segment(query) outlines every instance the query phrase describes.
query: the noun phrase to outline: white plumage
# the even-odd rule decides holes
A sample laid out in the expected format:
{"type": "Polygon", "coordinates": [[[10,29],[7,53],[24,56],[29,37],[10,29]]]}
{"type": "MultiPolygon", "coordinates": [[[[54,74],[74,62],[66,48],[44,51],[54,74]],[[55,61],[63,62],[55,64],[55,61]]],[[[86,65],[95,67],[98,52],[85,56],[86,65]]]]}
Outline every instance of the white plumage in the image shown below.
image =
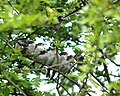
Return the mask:
{"type": "Polygon", "coordinates": [[[31,43],[33,44],[29,44],[27,48],[27,51],[34,56],[38,56],[42,51],[45,51],[44,45],[41,43],[37,43],[39,44],[31,43]]]}
{"type": "Polygon", "coordinates": [[[69,72],[71,68],[72,64],[71,66],[71,63],[74,63],[74,58],[72,56],[72,58],[68,60],[66,59],[62,60],[61,65],[60,67],[59,65],[59,71],[64,73],[65,74],[69,72]]]}

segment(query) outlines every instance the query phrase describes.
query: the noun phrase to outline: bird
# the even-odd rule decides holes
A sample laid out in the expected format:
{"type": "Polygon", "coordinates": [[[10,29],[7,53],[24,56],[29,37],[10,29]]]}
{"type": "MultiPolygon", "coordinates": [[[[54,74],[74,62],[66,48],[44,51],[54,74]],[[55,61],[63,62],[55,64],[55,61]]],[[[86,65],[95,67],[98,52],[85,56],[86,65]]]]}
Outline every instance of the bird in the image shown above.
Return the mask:
{"type": "MultiPolygon", "coordinates": [[[[54,63],[54,64],[57,63],[56,58],[56,51],[54,50],[50,50],[50,51],[43,53],[45,54],[40,54],[34,58],[35,62],[37,62],[41,64],[40,70],[41,69],[45,66],[49,67],[50,66],[54,63]]],[[[50,77],[50,72],[51,68],[48,68],[46,77],[50,77]]]]}
{"type": "MultiPolygon", "coordinates": [[[[46,64],[49,66],[56,65],[59,64],[59,58],[60,58],[60,56],[59,53],[56,53],[56,50],[50,51],[49,53],[51,53],[52,55],[50,55],[50,57],[48,58],[48,60],[46,64]]],[[[50,72],[52,70],[52,68],[48,68],[47,72],[46,77],[50,77],[50,72]]],[[[54,72],[54,69],[53,72],[54,72]]],[[[54,67],[53,67],[54,68],[54,67]]]]}
{"type": "Polygon", "coordinates": [[[30,44],[35,43],[31,40],[27,40],[26,38],[21,38],[21,40],[20,38],[16,44],[15,43],[15,48],[22,48],[26,47],[30,44]]]}
{"type": "Polygon", "coordinates": [[[71,68],[71,63],[74,63],[75,62],[73,56],[71,55],[67,57],[67,59],[62,61],[61,66],[59,66],[59,71],[65,74],[68,74],[71,68]]]}
{"type": "Polygon", "coordinates": [[[44,44],[42,43],[36,43],[38,44],[33,43],[31,44],[29,44],[27,48],[27,51],[35,57],[44,52],[42,51],[45,51],[44,44]]]}
{"type": "MultiPolygon", "coordinates": [[[[60,64],[64,61],[66,61],[68,54],[67,52],[61,52],[58,57],[59,61],[58,59],[59,63],[58,61],[56,64],[60,64]]],[[[59,71],[59,67],[61,66],[58,66],[54,67],[54,69],[57,69],[55,70],[53,70],[52,75],[50,79],[50,80],[53,79],[54,75],[55,77],[56,72],[56,70],[58,71],[59,71]]],[[[52,65],[54,65],[55,63],[54,61],[52,65]]],[[[57,60],[57,59],[56,58],[56,60],[57,60]]]]}

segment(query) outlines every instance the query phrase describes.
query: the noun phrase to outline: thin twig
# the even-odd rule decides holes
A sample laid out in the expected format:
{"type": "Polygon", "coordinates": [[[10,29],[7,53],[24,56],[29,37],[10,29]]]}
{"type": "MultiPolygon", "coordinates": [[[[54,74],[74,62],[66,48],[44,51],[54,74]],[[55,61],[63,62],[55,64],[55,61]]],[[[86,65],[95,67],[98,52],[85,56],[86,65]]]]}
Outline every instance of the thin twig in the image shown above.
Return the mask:
{"type": "MultiPolygon", "coordinates": [[[[63,65],[67,65],[69,63],[65,63],[63,64],[56,64],[49,66],[47,66],[46,64],[44,65],[48,67],[48,68],[52,68],[57,67],[63,65]]],[[[41,63],[39,62],[38,62],[33,58],[29,57],[31,56],[25,56],[28,58],[33,61],[37,63],[41,63]]],[[[41,69],[39,70],[43,70],[45,69],[41,69]]]]}
{"type": "Polygon", "coordinates": [[[108,59],[114,64],[117,66],[120,66],[120,64],[115,63],[108,55],[107,57],[107,53],[106,55],[102,50],[98,50],[104,55],[102,56],[108,59]]]}
{"type": "Polygon", "coordinates": [[[82,0],[83,6],[80,6],[80,8],[78,8],[71,12],[65,16],[63,16],[59,19],[61,19],[61,21],[63,21],[68,17],[72,16],[73,15],[77,12],[82,9],[82,7],[86,5],[87,4],[86,0],[84,1],[82,0]]]}
{"type": "Polygon", "coordinates": [[[14,50],[14,49],[7,41],[0,37],[0,39],[4,42],[6,42],[4,43],[10,47],[10,48],[14,50]]]}
{"type": "Polygon", "coordinates": [[[120,75],[108,74],[115,77],[119,77],[120,79],[120,75]]]}
{"type": "Polygon", "coordinates": [[[1,65],[0,68],[1,69],[4,76],[7,80],[8,81],[16,88],[24,95],[22,96],[27,96],[23,90],[17,85],[6,75],[5,71],[2,67],[1,65]]]}
{"type": "Polygon", "coordinates": [[[105,83],[103,83],[92,73],[90,73],[99,83],[101,86],[106,88],[104,84],[105,83]]]}
{"type": "Polygon", "coordinates": [[[61,86],[67,93],[69,96],[71,96],[71,95],[68,91],[62,84],[64,82],[65,78],[64,76],[63,78],[59,84],[60,85],[59,88],[61,86]]]}
{"type": "Polygon", "coordinates": [[[115,65],[120,67],[120,64],[118,64],[113,61],[112,59],[105,55],[106,58],[110,60],[113,64],[116,64],[115,65]]]}
{"type": "Polygon", "coordinates": [[[54,70],[58,72],[64,76],[66,78],[75,84],[79,87],[81,86],[75,81],[70,78],[63,73],[56,70],[52,68],[52,70],[54,70]]]}
{"type": "Polygon", "coordinates": [[[98,82],[103,87],[102,89],[104,90],[106,93],[110,93],[107,91],[107,87],[106,87],[103,82],[100,81],[93,73],[90,73],[95,78],[95,80],[97,80],[98,82]],[[103,89],[104,87],[105,89],[103,89]],[[106,90],[105,90],[106,89],[106,90]]]}
{"type": "Polygon", "coordinates": [[[85,88],[86,83],[87,85],[88,74],[87,72],[87,78],[84,80],[83,81],[81,88],[80,87],[79,92],[81,92],[83,88],[85,88]]]}
{"type": "Polygon", "coordinates": [[[59,90],[59,85],[58,87],[59,83],[59,75],[60,75],[59,73],[57,79],[56,84],[57,82],[56,88],[58,92],[59,96],[62,96],[59,90]]]}
{"type": "Polygon", "coordinates": [[[13,9],[17,14],[19,14],[18,10],[15,8],[13,6],[10,2],[11,1],[7,0],[8,3],[13,9]]]}
{"type": "MultiPolygon", "coordinates": [[[[66,91],[69,96],[71,96],[71,95],[65,87],[60,83],[59,82],[59,87],[61,87],[66,91]]],[[[56,82],[57,82],[54,78],[53,80],[56,82]]]]}
{"type": "MultiPolygon", "coordinates": [[[[91,74],[94,79],[95,77],[95,81],[96,79],[100,85],[104,88],[106,88],[104,89],[102,89],[108,93],[106,90],[104,90],[107,89],[103,82],[101,82],[93,73],[89,73],[91,74]]],[[[83,72],[81,70],[75,67],[75,69],[79,71],[79,72],[83,72]]]]}
{"type": "MultiPolygon", "coordinates": [[[[46,69],[45,66],[44,68],[38,69],[14,69],[16,70],[12,69],[12,71],[14,71],[25,72],[38,71],[42,71],[46,69]]],[[[46,67],[51,68],[52,68],[63,65],[66,65],[67,63],[63,64],[57,64],[49,66],[46,67]]],[[[34,60],[33,59],[33,61],[34,61],[34,60]]],[[[38,62],[37,61],[37,63],[38,63],[38,62]]],[[[57,69],[57,71],[58,71],[58,70],[57,69]]]]}
{"type": "Polygon", "coordinates": [[[93,96],[91,94],[87,92],[88,95],[91,96],[93,96]]]}

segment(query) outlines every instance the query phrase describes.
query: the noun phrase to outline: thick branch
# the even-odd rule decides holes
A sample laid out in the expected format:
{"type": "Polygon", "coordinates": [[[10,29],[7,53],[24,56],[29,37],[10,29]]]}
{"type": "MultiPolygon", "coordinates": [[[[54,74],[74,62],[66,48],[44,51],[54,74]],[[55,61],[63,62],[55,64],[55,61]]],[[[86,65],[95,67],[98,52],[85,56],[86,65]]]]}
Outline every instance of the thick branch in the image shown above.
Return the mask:
{"type": "Polygon", "coordinates": [[[103,64],[106,77],[109,83],[110,82],[111,82],[109,75],[108,69],[106,64],[103,64]]]}

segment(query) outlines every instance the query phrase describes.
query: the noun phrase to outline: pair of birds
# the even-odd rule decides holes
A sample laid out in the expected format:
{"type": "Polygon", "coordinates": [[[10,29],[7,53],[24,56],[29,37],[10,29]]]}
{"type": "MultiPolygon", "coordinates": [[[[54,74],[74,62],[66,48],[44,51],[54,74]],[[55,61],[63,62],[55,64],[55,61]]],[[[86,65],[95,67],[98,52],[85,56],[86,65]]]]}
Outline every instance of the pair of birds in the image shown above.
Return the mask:
{"type": "MultiPolygon", "coordinates": [[[[75,62],[75,60],[73,56],[71,54],[69,57],[67,52],[61,52],[60,54],[55,51],[57,50],[51,50],[46,52],[44,46],[44,44],[40,43],[36,44],[32,41],[26,40],[22,39],[24,40],[20,40],[17,45],[16,47],[19,48],[23,48],[22,52],[23,54],[26,53],[30,54],[30,56],[33,56],[29,59],[34,59],[34,61],[39,63],[41,64],[41,68],[45,67],[43,66],[49,66],[47,67],[51,66],[56,65],[56,66],[52,68],[54,69],[52,74],[51,79],[55,76],[56,71],[57,71],[61,72],[65,74],[69,73],[70,70],[72,65],[71,64],[75,62]]],[[[48,71],[46,76],[49,77],[50,77],[50,71],[53,69],[51,68],[48,68],[48,71]]]]}

